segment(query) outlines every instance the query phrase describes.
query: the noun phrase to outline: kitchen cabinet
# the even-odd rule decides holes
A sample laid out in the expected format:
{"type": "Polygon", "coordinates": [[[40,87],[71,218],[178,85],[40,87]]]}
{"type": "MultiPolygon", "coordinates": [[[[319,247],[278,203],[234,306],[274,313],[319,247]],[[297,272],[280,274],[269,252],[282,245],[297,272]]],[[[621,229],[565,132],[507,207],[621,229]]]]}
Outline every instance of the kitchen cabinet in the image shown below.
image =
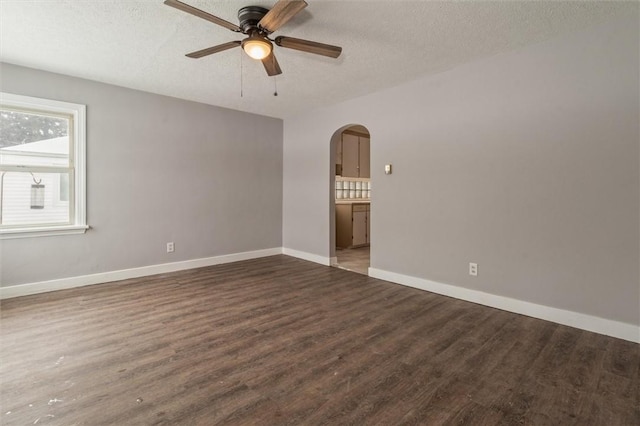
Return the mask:
{"type": "Polygon", "coordinates": [[[359,170],[359,178],[370,178],[370,138],[359,137],[359,160],[358,164],[359,170]]]}
{"type": "Polygon", "coordinates": [[[341,140],[336,143],[336,156],[335,161],[336,167],[335,172],[336,176],[341,176],[342,174],[342,142],[341,140]]]}
{"type": "Polygon", "coordinates": [[[359,137],[351,134],[342,134],[342,177],[359,177],[359,137]]]}
{"type": "Polygon", "coordinates": [[[370,242],[370,205],[363,203],[350,203],[348,204],[336,204],[336,246],[339,248],[350,248],[368,245],[370,242]]]}
{"type": "Polygon", "coordinates": [[[337,151],[341,153],[341,159],[340,163],[342,172],[341,176],[345,177],[370,178],[370,139],[367,135],[356,133],[351,133],[343,132],[340,145],[337,151]]]}
{"type": "Polygon", "coordinates": [[[370,242],[371,229],[370,231],[371,218],[371,214],[370,205],[371,204],[367,205],[367,215],[366,226],[367,224],[366,231],[366,244],[369,245],[371,241],[370,242]]]}

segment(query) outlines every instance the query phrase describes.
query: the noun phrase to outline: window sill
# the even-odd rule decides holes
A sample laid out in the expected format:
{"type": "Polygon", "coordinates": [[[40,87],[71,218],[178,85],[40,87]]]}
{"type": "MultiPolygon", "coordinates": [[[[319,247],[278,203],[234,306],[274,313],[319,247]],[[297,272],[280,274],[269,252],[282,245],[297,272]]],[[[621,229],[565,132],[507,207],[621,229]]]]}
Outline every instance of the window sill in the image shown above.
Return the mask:
{"type": "Polygon", "coordinates": [[[0,230],[0,240],[11,239],[36,237],[55,236],[61,235],[80,234],[85,233],[89,226],[83,225],[67,225],[63,226],[56,226],[33,228],[17,228],[0,230]]]}

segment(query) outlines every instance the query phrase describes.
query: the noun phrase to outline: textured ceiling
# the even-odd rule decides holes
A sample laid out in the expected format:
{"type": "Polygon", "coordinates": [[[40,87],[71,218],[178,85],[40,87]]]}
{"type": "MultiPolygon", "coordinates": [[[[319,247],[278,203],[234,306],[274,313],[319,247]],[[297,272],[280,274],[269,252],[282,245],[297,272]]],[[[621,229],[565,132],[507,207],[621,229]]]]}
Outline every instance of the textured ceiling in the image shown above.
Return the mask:
{"type": "MultiPolygon", "coordinates": [[[[308,0],[309,6],[275,33],[343,46],[342,57],[334,59],[277,47],[276,53],[283,72],[276,80],[279,96],[274,97],[274,78],[267,77],[262,65],[234,49],[199,59],[185,58],[186,53],[241,38],[238,34],[165,5],[158,0],[0,0],[0,60],[6,62],[264,115],[282,118],[402,83],[426,74],[439,72],[469,61],[544,40],[560,33],[577,30],[606,21],[614,15],[634,11],[633,4],[616,2],[522,1],[476,2],[394,1],[342,1],[308,0]],[[241,66],[243,78],[243,94],[241,98],[241,66]]],[[[245,5],[272,6],[276,0],[182,0],[187,3],[237,24],[237,10],[245,5]]]]}

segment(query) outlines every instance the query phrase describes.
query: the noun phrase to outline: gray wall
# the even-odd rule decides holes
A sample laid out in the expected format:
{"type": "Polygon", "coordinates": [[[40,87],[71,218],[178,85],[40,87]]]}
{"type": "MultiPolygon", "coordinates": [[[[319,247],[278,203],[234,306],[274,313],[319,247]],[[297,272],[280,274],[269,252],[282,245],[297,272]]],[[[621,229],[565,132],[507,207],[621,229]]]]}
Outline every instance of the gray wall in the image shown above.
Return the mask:
{"type": "Polygon", "coordinates": [[[330,140],[335,131],[353,122],[367,126],[371,134],[372,166],[372,267],[380,269],[637,325],[640,321],[640,239],[639,22],[637,13],[615,19],[608,24],[459,67],[394,88],[285,120],[284,139],[284,247],[326,257],[331,255],[331,193],[330,140]],[[468,276],[468,262],[479,263],[479,277],[468,276]],[[382,165],[392,162],[395,173],[385,177],[382,165]]]}
{"type": "Polygon", "coordinates": [[[282,246],[282,120],[219,108],[6,64],[1,64],[1,91],[83,104],[87,104],[87,151],[88,223],[92,228],[86,234],[0,241],[1,281],[3,286],[34,282],[282,246]],[[165,242],[175,241],[176,252],[167,255],[165,242]]]}

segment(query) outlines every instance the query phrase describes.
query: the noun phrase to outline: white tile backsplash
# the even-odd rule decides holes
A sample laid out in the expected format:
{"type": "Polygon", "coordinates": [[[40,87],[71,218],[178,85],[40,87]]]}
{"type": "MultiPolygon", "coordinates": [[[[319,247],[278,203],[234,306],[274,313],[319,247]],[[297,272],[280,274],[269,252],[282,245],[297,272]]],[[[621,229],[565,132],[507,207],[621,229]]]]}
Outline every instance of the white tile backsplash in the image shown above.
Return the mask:
{"type": "Polygon", "coordinates": [[[370,199],[371,189],[371,184],[369,180],[361,179],[357,179],[351,180],[347,178],[337,178],[335,184],[335,198],[340,200],[347,199],[370,199]]]}

